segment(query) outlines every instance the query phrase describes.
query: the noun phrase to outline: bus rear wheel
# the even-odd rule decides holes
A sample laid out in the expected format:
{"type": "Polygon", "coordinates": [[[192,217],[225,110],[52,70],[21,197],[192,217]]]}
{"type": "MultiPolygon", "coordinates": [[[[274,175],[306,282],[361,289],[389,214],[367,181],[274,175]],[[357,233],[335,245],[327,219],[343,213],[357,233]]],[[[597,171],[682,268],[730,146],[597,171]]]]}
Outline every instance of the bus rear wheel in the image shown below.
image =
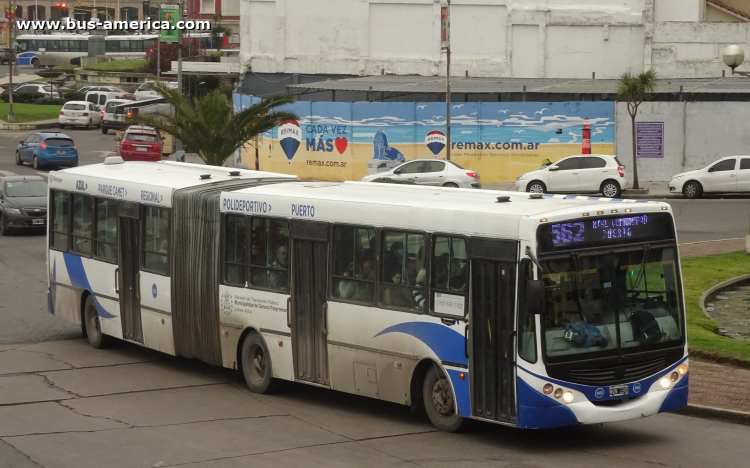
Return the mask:
{"type": "Polygon", "coordinates": [[[31,61],[32,66],[36,69],[40,68],[40,60],[37,58],[33,58],[31,61]]]}
{"type": "Polygon", "coordinates": [[[450,432],[456,432],[462,430],[466,424],[466,420],[458,414],[455,404],[455,400],[451,385],[444,373],[437,371],[434,364],[426,373],[423,385],[423,398],[425,409],[430,420],[434,426],[443,431],[450,432]]]}
{"type": "Polygon", "coordinates": [[[86,300],[84,307],[84,328],[89,342],[91,346],[97,349],[106,348],[110,343],[109,337],[103,334],[101,330],[100,321],[96,308],[95,300],[92,295],[89,295],[86,300]]]}
{"type": "Polygon", "coordinates": [[[272,368],[270,354],[263,340],[257,332],[252,331],[245,336],[242,344],[241,355],[241,368],[244,379],[248,387],[252,392],[264,394],[274,392],[278,384],[276,379],[272,378],[272,368]]]}

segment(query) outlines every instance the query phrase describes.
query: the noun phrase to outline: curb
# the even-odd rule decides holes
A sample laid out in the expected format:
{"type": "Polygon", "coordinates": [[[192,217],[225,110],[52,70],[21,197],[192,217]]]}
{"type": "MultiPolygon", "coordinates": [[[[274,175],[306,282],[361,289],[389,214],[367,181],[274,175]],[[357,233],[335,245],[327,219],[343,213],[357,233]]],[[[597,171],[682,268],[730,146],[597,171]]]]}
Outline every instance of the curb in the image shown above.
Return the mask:
{"type": "Polygon", "coordinates": [[[0,124],[0,130],[23,131],[28,131],[40,129],[57,128],[60,124],[56,121],[52,122],[40,122],[36,123],[32,122],[28,123],[4,123],[0,124]]]}
{"type": "Polygon", "coordinates": [[[707,290],[703,292],[699,299],[699,305],[701,309],[705,316],[715,322],[719,325],[713,317],[711,317],[709,313],[706,309],[706,305],[705,305],[707,298],[719,290],[733,284],[746,281],[750,279],[750,274],[746,274],[726,280],[720,283],[713,286],[707,290]]]}
{"type": "Polygon", "coordinates": [[[718,420],[731,423],[746,425],[750,426],[750,413],[697,405],[690,404],[682,410],[677,411],[677,414],[702,418],[718,420]]]}

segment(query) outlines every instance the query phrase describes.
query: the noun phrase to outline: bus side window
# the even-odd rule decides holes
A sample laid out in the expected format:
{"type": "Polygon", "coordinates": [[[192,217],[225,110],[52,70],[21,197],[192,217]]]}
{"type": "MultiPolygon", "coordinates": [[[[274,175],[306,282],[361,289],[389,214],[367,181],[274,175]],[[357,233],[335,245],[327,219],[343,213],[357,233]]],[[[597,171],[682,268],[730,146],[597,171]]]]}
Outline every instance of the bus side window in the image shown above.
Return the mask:
{"type": "Polygon", "coordinates": [[[382,255],[380,306],[423,312],[425,307],[426,289],[426,274],[423,266],[425,238],[424,234],[389,231],[383,233],[382,255]]]}
{"type": "Polygon", "coordinates": [[[69,221],[70,216],[69,207],[69,193],[58,191],[53,191],[51,196],[52,200],[51,215],[51,229],[52,233],[51,240],[51,248],[60,251],[67,251],[68,247],[69,221]]]}
{"type": "Polygon", "coordinates": [[[78,194],[73,194],[72,201],[72,242],[71,251],[79,255],[90,256],[92,251],[93,225],[93,200],[91,196],[78,194]]]}
{"type": "MultiPolygon", "coordinates": [[[[466,240],[461,237],[434,236],[431,276],[431,310],[436,313],[445,312],[436,310],[434,301],[435,293],[445,294],[455,296],[465,296],[468,283],[468,267],[466,251],[466,240]]],[[[467,304],[466,299],[462,303],[467,304]]]]}
{"type": "Polygon", "coordinates": [[[333,287],[332,296],[343,300],[373,304],[375,295],[376,259],[376,245],[375,230],[371,228],[359,228],[347,226],[335,226],[334,230],[332,250],[333,258],[332,274],[333,278],[333,287]]]}
{"type": "Polygon", "coordinates": [[[526,259],[521,262],[519,269],[519,279],[518,308],[519,312],[518,321],[518,356],[531,363],[536,363],[537,359],[536,346],[536,316],[526,314],[526,287],[527,281],[533,279],[533,265],[530,260],[526,259]]]}
{"type": "Polygon", "coordinates": [[[142,269],[155,273],[163,275],[168,275],[169,229],[169,210],[165,208],[150,207],[146,206],[144,210],[144,214],[145,222],[143,223],[144,231],[142,251],[142,269]]]}
{"type": "Polygon", "coordinates": [[[251,284],[258,287],[285,292],[289,290],[288,283],[289,235],[288,221],[264,218],[253,218],[252,223],[251,258],[251,284]]]}
{"type": "Polygon", "coordinates": [[[244,287],[246,282],[247,234],[247,217],[240,215],[226,215],[225,223],[224,280],[226,284],[244,287]]]}
{"type": "Polygon", "coordinates": [[[96,222],[95,237],[96,243],[95,256],[100,259],[107,261],[116,263],[118,260],[118,240],[117,236],[118,214],[118,203],[116,200],[102,199],[96,199],[96,222]]]}

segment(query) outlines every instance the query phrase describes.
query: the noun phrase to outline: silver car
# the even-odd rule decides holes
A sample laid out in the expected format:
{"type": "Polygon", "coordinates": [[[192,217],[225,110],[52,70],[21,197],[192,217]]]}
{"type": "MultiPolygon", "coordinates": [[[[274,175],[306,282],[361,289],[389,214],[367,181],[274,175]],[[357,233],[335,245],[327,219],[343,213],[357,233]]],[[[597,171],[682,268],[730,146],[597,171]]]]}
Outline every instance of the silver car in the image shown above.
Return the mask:
{"type": "Polygon", "coordinates": [[[460,188],[481,188],[479,173],[465,169],[451,161],[432,159],[416,159],[402,164],[390,170],[365,176],[360,181],[369,182],[381,178],[388,178],[397,181],[412,181],[416,184],[460,188]]]}

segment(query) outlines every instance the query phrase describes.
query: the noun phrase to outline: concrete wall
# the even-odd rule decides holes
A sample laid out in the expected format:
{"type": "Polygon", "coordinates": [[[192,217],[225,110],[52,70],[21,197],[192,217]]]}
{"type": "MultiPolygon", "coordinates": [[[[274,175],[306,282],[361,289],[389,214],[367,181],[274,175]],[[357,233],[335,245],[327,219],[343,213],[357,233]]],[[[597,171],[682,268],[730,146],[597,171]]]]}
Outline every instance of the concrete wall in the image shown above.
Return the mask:
{"type": "Polygon", "coordinates": [[[655,6],[654,19],[658,22],[693,22],[702,20],[705,9],[705,0],[657,0],[655,6]]]}
{"type": "MultiPolygon", "coordinates": [[[[741,102],[648,102],[641,105],[637,118],[637,122],[664,122],[664,158],[638,158],[639,181],[667,181],[675,174],[704,167],[715,160],[725,156],[750,154],[750,106],[741,102]]],[[[616,109],[615,148],[619,159],[628,167],[632,167],[632,152],[631,121],[625,103],[618,103],[616,109]]],[[[631,176],[633,171],[627,171],[631,176]]]]}

